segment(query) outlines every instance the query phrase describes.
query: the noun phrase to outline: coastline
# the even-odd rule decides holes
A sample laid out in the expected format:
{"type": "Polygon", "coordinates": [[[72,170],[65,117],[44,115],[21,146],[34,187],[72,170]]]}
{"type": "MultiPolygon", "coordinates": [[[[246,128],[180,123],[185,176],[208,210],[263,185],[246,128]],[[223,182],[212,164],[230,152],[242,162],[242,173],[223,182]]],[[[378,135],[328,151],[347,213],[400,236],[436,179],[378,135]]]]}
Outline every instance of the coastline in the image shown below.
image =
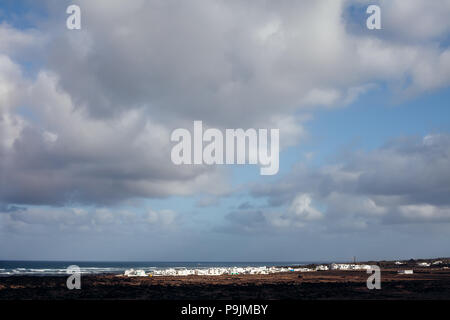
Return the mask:
{"type": "Polygon", "coordinates": [[[58,276],[29,276],[17,275],[0,278],[0,300],[158,300],[253,300],[257,299],[268,300],[319,300],[323,299],[344,300],[360,299],[377,300],[441,299],[450,300],[450,270],[445,263],[441,266],[419,267],[421,260],[413,260],[410,264],[396,265],[394,261],[366,262],[379,265],[381,269],[381,290],[367,290],[366,282],[369,275],[365,270],[325,270],[309,272],[284,272],[268,274],[247,274],[210,276],[206,275],[129,277],[116,274],[82,275],[80,290],[68,290],[66,286],[66,277],[58,276]],[[414,274],[399,274],[400,270],[414,268],[414,274]]]}

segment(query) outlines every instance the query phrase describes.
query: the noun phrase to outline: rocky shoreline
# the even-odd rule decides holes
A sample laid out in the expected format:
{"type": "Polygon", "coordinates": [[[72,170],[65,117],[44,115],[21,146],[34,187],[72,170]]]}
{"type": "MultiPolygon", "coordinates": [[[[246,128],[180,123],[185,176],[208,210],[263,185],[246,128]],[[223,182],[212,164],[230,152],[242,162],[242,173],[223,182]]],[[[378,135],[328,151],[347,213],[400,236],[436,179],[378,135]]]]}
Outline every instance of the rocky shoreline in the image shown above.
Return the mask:
{"type": "Polygon", "coordinates": [[[0,300],[70,300],[74,299],[93,300],[108,300],[112,299],[129,300],[197,300],[234,299],[238,300],[265,299],[277,300],[282,299],[311,299],[390,299],[394,300],[417,299],[450,299],[450,270],[445,262],[442,266],[418,267],[419,262],[415,261],[401,265],[391,262],[376,262],[381,268],[381,290],[369,290],[366,285],[368,274],[363,270],[328,270],[309,272],[285,272],[269,274],[253,274],[202,276],[195,275],[181,276],[135,277],[128,277],[121,275],[82,275],[81,290],[68,290],[66,286],[66,276],[13,276],[0,278],[0,300]],[[406,268],[414,268],[414,274],[402,274],[398,272],[406,268]]]}

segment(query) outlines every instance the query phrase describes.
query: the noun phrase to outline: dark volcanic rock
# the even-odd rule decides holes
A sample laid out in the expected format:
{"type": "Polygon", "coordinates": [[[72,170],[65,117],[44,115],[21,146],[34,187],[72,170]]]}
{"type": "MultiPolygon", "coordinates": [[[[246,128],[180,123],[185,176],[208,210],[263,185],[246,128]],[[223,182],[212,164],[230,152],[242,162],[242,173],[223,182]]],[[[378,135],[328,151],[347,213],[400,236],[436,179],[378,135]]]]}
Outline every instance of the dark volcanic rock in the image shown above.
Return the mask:
{"type": "Polygon", "coordinates": [[[434,269],[415,270],[413,275],[398,275],[396,269],[383,269],[381,276],[381,290],[367,290],[366,281],[369,275],[363,271],[323,271],[302,273],[292,272],[263,275],[246,275],[154,277],[139,277],[129,278],[120,276],[108,275],[82,276],[82,286],[80,290],[67,290],[66,285],[66,277],[58,277],[14,276],[0,278],[0,300],[25,299],[139,299],[151,300],[216,299],[237,299],[241,300],[252,299],[450,299],[450,270],[434,269]]]}

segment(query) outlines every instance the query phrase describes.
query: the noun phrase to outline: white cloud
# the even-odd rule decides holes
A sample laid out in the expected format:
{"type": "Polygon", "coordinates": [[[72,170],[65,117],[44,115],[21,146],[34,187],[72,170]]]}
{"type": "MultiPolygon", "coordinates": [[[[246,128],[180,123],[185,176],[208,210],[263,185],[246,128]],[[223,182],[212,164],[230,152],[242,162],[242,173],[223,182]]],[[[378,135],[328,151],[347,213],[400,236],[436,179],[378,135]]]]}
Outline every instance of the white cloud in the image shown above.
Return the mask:
{"type": "Polygon", "coordinates": [[[295,217],[305,221],[317,220],[323,218],[323,214],[318,210],[311,206],[312,200],[310,194],[298,194],[293,200],[289,209],[290,214],[291,212],[295,217]]]}
{"type": "Polygon", "coordinates": [[[439,221],[437,222],[445,221],[450,222],[450,207],[441,207],[435,206],[428,204],[419,204],[417,205],[409,205],[399,206],[398,210],[402,218],[403,218],[409,221],[425,222],[428,221],[439,221]]]}
{"type": "Polygon", "coordinates": [[[307,93],[303,101],[304,104],[309,105],[319,106],[321,105],[326,106],[330,106],[334,104],[338,101],[341,96],[340,92],[338,90],[334,89],[326,90],[328,89],[321,89],[315,88],[311,90],[311,91],[307,93]]]}
{"type": "Polygon", "coordinates": [[[134,210],[103,208],[54,207],[53,207],[38,207],[21,208],[8,212],[0,212],[1,227],[5,232],[24,233],[43,233],[64,231],[73,233],[88,232],[93,233],[106,231],[114,233],[132,232],[147,232],[151,230],[164,228],[166,230],[176,227],[179,223],[178,215],[173,210],[162,210],[158,211],[150,209],[143,213],[137,212],[134,210]]]}
{"type": "Polygon", "coordinates": [[[31,49],[39,48],[43,46],[46,40],[43,34],[38,31],[33,29],[29,30],[18,30],[4,22],[0,23],[0,39],[3,39],[0,43],[0,53],[10,55],[24,54],[25,51],[31,49]]]}
{"type": "Polygon", "coordinates": [[[450,1],[446,0],[425,1],[421,0],[411,0],[406,3],[401,0],[382,0],[381,4],[383,15],[383,22],[384,28],[395,35],[397,39],[406,39],[410,41],[415,41],[434,40],[442,37],[446,37],[450,31],[450,22],[448,18],[450,14],[450,1]]]}
{"type": "MultiPolygon", "coordinates": [[[[293,110],[314,106],[347,105],[376,82],[388,82],[403,88],[406,79],[412,77],[411,87],[415,93],[438,88],[449,83],[448,72],[434,61],[446,56],[447,49],[429,41],[414,43],[397,41],[383,36],[348,33],[342,13],[352,1],[338,1],[334,0],[310,3],[289,1],[283,5],[236,2],[201,1],[174,6],[155,2],[128,1],[122,10],[113,10],[115,3],[99,1],[82,1],[81,5],[88,13],[89,29],[84,30],[82,38],[90,38],[89,45],[73,41],[80,33],[56,39],[51,66],[61,77],[61,83],[71,96],[87,105],[89,112],[97,116],[116,114],[122,110],[144,106],[149,112],[181,120],[201,119],[213,126],[228,127],[259,127],[271,118],[291,116],[293,110]],[[431,83],[425,71],[420,71],[420,64],[441,75],[431,83]],[[89,46],[88,52],[80,55],[78,50],[89,46]],[[69,66],[65,62],[69,56],[72,62],[69,66]],[[129,19],[130,12],[134,12],[133,19],[129,19]]],[[[392,8],[386,6],[383,11],[398,11],[398,5],[404,10],[414,5],[397,2],[392,8]]],[[[441,12],[436,7],[428,14],[440,16],[441,12]]],[[[441,3],[447,8],[449,3],[441,3]]]]}
{"type": "Polygon", "coordinates": [[[162,210],[158,212],[158,211],[151,210],[146,213],[145,221],[148,223],[153,224],[158,223],[162,225],[170,225],[174,223],[176,215],[172,210],[162,210]]]}
{"type": "Polygon", "coordinates": [[[321,225],[331,230],[360,230],[380,225],[407,224],[418,222],[431,224],[435,223],[450,222],[449,210],[450,202],[450,176],[449,171],[450,137],[445,134],[427,135],[421,139],[409,138],[394,140],[382,147],[369,152],[349,152],[341,163],[317,168],[309,168],[300,164],[284,177],[271,185],[254,185],[253,197],[266,197],[271,208],[262,211],[261,216],[269,217],[273,211],[281,211],[280,207],[288,207],[287,213],[272,215],[275,226],[292,225],[300,221],[302,226],[315,226],[314,220],[320,221],[321,225]],[[312,206],[312,198],[321,211],[312,206]]]}

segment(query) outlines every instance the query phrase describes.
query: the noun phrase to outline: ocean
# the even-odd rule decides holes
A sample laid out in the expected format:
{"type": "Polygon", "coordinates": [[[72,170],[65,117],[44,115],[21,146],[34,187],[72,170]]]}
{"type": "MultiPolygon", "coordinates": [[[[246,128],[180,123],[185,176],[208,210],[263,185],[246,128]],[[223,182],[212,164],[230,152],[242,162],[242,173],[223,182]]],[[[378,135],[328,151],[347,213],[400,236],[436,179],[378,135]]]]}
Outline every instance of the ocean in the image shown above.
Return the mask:
{"type": "Polygon", "coordinates": [[[0,276],[29,275],[44,276],[67,275],[66,268],[72,265],[77,265],[80,269],[82,274],[123,274],[126,269],[141,269],[147,272],[172,268],[178,268],[199,269],[217,267],[235,267],[288,266],[297,266],[310,264],[319,262],[289,262],[283,261],[273,262],[275,261],[267,262],[158,262],[146,262],[140,261],[132,262],[92,261],[0,261],[0,276]]]}

